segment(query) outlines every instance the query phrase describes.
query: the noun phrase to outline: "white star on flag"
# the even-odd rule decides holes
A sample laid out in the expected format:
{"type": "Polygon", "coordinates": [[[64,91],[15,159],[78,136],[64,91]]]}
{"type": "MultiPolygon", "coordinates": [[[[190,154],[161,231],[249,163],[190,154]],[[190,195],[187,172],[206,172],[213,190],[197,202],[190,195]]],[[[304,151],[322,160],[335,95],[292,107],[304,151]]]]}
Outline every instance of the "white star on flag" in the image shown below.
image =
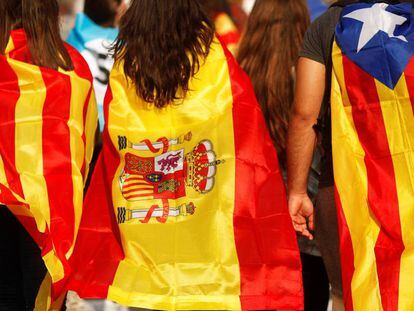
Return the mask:
{"type": "Polygon", "coordinates": [[[350,18],[362,22],[363,26],[360,35],[358,45],[357,52],[361,51],[365,46],[377,33],[381,31],[386,33],[390,38],[396,38],[404,42],[408,42],[406,38],[401,35],[396,37],[394,34],[396,27],[403,24],[408,19],[390,12],[386,11],[388,4],[382,3],[375,3],[372,7],[363,9],[356,10],[344,16],[346,18],[350,18]]]}

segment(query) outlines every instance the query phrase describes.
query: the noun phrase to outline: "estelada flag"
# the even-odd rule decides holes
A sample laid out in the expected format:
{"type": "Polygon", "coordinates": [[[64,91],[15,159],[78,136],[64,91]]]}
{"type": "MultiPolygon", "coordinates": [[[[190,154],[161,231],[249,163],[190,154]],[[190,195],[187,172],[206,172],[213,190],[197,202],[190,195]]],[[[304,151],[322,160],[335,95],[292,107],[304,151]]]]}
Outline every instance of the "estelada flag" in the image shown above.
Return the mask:
{"type": "Polygon", "coordinates": [[[72,269],[68,260],[72,255],[82,214],[84,182],[88,172],[89,163],[92,157],[97,120],[97,114],[92,85],[92,78],[85,61],[73,48],[66,46],[74,63],[75,70],[70,72],[58,71],[33,65],[27,43],[26,36],[23,30],[13,30],[4,55],[0,56],[0,204],[6,205],[24,226],[39,246],[45,263],[53,283],[52,300],[61,295],[72,269]]]}
{"type": "Polygon", "coordinates": [[[334,170],[339,217],[344,293],[347,310],[414,310],[414,304],[414,113],[414,23],[411,4],[388,5],[383,3],[362,3],[345,7],[337,29],[333,52],[332,114],[334,170]]]}
{"type": "Polygon", "coordinates": [[[288,212],[284,185],[279,168],[277,156],[249,80],[226,49],[215,39],[208,57],[190,83],[189,91],[185,98],[159,109],[139,98],[132,82],[126,79],[121,65],[117,64],[110,77],[110,85],[105,104],[105,125],[103,151],[97,164],[85,202],[85,212],[75,253],[82,255],[73,266],[79,266],[79,273],[73,283],[73,288],[83,297],[105,297],[124,305],[161,310],[299,310],[303,308],[303,299],[300,259],[295,235],[288,212]],[[120,233],[116,238],[111,231],[120,233]]]}

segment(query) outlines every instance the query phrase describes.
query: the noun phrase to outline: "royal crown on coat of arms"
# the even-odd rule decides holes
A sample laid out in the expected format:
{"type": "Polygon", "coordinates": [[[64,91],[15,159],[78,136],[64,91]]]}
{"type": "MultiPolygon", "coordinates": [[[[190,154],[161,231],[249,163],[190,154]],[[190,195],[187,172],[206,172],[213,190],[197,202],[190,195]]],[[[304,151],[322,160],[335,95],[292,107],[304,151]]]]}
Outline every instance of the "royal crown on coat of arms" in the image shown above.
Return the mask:
{"type": "Polygon", "coordinates": [[[155,205],[148,207],[141,207],[134,210],[118,207],[118,222],[123,223],[131,220],[138,219],[143,223],[147,223],[154,217],[159,223],[165,223],[169,217],[177,217],[194,215],[196,208],[192,202],[174,208],[170,207],[170,201],[186,197],[188,187],[202,195],[208,193],[214,188],[217,166],[225,161],[216,158],[212,142],[208,140],[202,140],[187,154],[183,148],[177,148],[185,142],[191,141],[192,135],[190,132],[175,139],[160,138],[155,142],[144,140],[137,144],[129,142],[126,137],[118,137],[119,150],[131,149],[131,152],[127,152],[124,157],[125,165],[119,176],[119,184],[122,195],[127,202],[135,202],[140,205],[150,200],[160,200],[163,206],[155,205]],[[151,157],[142,157],[138,153],[149,151],[155,155],[151,157]]]}

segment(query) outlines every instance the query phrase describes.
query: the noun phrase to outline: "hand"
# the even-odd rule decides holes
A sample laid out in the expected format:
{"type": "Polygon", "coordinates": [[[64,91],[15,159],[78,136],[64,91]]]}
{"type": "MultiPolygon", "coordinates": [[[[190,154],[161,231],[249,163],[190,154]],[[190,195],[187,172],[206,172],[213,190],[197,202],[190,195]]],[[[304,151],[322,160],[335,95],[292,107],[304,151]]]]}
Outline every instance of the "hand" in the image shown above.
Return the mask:
{"type": "Polygon", "coordinates": [[[313,241],[313,236],[310,231],[314,230],[314,207],[312,202],[307,194],[289,194],[288,202],[289,210],[292,220],[295,231],[299,232],[304,236],[313,241]]]}

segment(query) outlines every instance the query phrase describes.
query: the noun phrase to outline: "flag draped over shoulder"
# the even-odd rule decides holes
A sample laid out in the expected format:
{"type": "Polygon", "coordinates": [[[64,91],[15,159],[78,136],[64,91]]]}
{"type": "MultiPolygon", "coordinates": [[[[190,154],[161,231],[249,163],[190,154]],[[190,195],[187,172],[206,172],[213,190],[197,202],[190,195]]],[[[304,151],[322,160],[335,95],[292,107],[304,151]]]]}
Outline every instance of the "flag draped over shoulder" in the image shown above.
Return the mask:
{"type": "Polygon", "coordinates": [[[82,222],[76,253],[83,255],[74,263],[81,267],[72,287],[83,297],[106,297],[124,305],[163,310],[271,310],[278,309],[301,310],[303,305],[300,259],[295,235],[288,212],[284,186],[278,165],[277,157],[250,82],[227,50],[216,39],[212,45],[210,54],[190,83],[190,91],[184,99],[160,110],[138,98],[133,84],[127,82],[121,67],[117,64],[111,75],[110,85],[105,104],[105,116],[104,145],[86,199],[85,216],[82,222]]]}
{"type": "Polygon", "coordinates": [[[73,72],[56,71],[32,65],[25,34],[22,30],[16,30],[11,32],[11,37],[4,56],[0,56],[0,181],[0,204],[7,206],[24,226],[39,246],[53,285],[52,290],[52,301],[61,295],[72,270],[69,264],[69,259],[72,255],[82,213],[84,180],[88,173],[88,167],[93,153],[94,139],[97,122],[97,115],[92,86],[92,79],[88,68],[82,57],[71,47],[67,46],[75,67],[73,72]]]}
{"type": "Polygon", "coordinates": [[[332,116],[334,169],[339,219],[344,291],[346,310],[414,310],[414,151],[414,27],[411,4],[388,5],[383,3],[371,4],[364,3],[349,6],[344,9],[336,34],[333,50],[332,116]]]}

